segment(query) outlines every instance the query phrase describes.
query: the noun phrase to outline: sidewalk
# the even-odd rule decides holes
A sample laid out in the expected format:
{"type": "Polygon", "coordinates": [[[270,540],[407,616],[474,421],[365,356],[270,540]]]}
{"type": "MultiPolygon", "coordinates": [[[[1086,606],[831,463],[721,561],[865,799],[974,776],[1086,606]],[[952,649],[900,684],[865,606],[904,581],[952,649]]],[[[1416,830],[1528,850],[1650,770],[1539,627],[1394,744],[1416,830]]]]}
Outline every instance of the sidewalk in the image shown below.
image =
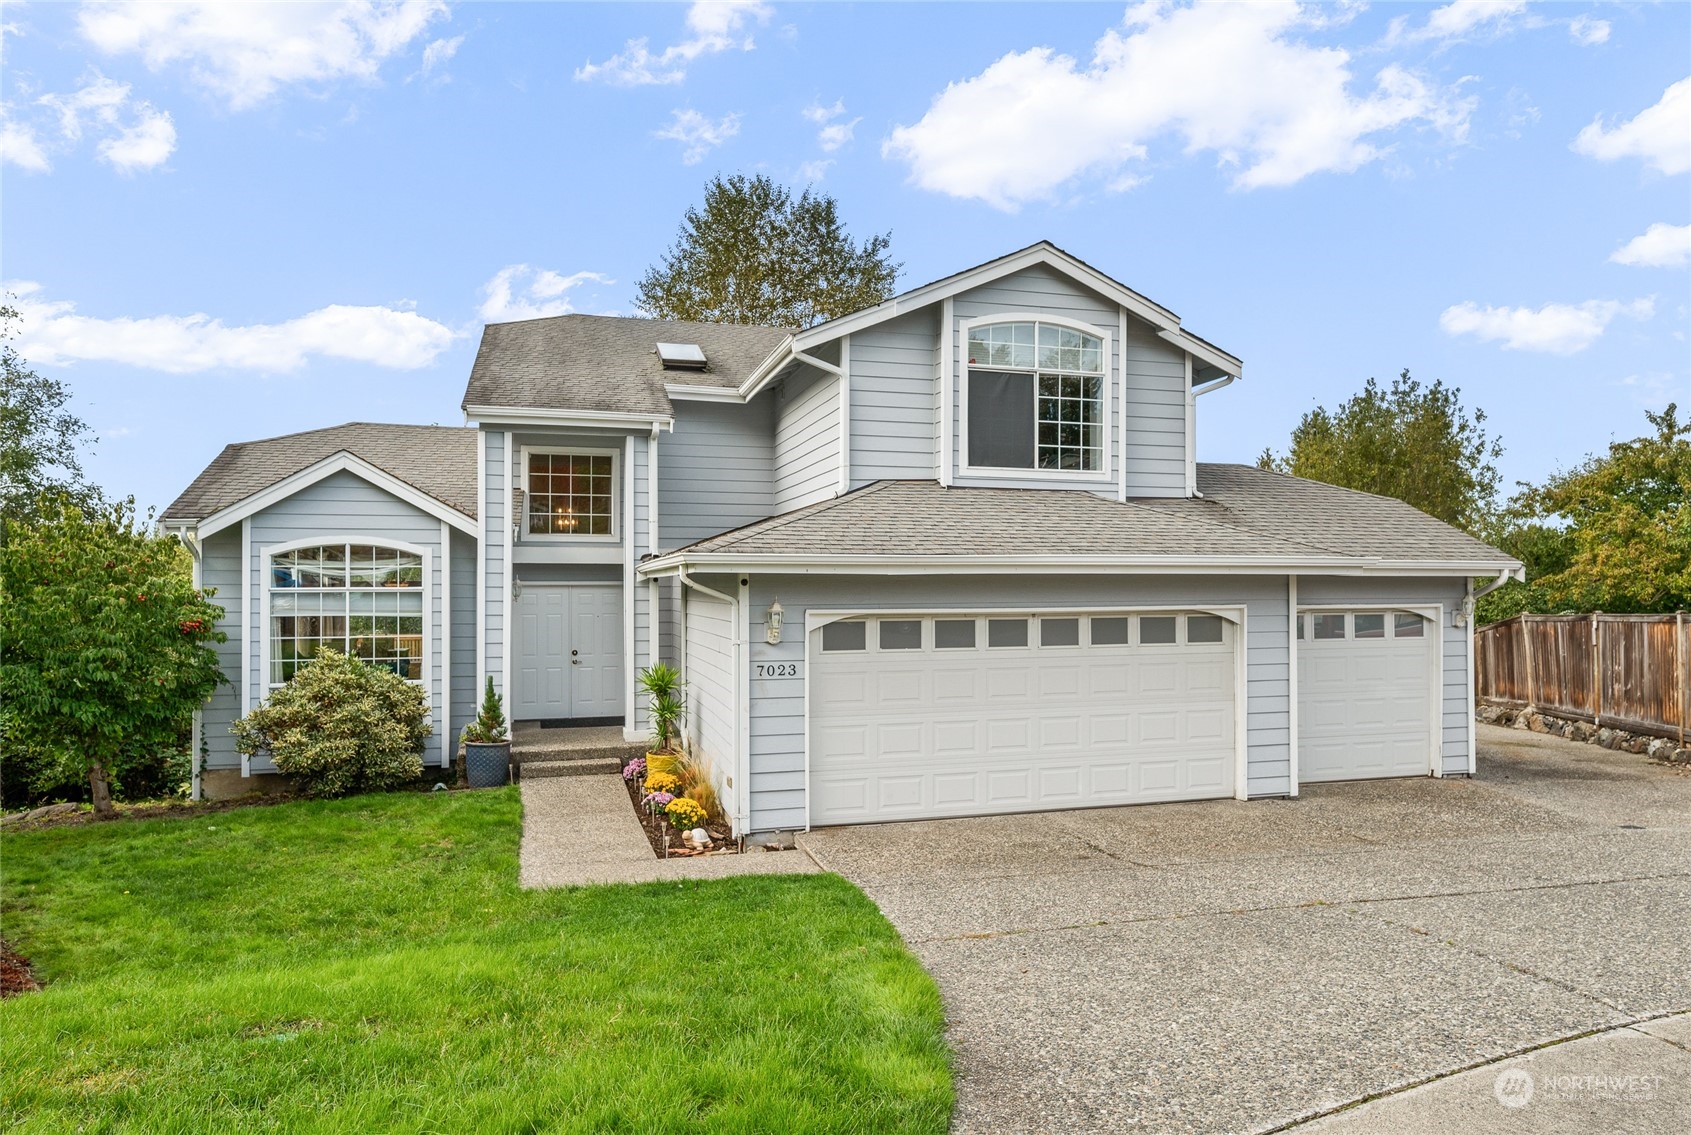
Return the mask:
{"type": "Polygon", "coordinates": [[[752,874],[818,874],[822,869],[803,851],[766,852],[759,850],[740,854],[659,860],[632,810],[622,781],[614,775],[586,775],[522,781],[520,785],[524,816],[520,858],[520,884],[527,888],[724,878],[752,874]]]}

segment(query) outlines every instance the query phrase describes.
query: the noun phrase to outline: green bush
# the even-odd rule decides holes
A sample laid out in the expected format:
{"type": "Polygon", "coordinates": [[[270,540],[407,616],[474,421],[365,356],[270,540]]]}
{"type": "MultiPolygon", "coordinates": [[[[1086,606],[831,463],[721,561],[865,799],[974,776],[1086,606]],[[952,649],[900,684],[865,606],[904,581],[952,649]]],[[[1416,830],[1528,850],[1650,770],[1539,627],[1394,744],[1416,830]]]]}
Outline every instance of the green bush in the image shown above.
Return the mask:
{"type": "Polygon", "coordinates": [[[261,705],[232,725],[238,750],[250,756],[263,750],[304,796],[329,797],[389,788],[421,777],[421,751],[431,730],[426,720],[428,709],[423,691],[394,674],[327,648],[261,705]]]}

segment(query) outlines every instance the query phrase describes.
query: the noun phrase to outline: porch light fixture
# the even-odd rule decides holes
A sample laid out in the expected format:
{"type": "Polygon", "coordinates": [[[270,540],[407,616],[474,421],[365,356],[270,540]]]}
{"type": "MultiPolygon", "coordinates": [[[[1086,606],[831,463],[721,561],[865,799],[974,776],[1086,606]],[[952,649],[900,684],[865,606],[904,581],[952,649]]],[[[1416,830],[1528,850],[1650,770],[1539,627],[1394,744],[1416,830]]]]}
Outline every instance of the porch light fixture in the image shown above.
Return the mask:
{"type": "Polygon", "coordinates": [[[766,616],[767,636],[767,642],[771,645],[778,645],[781,641],[781,631],[784,611],[778,600],[771,604],[766,616]]]}

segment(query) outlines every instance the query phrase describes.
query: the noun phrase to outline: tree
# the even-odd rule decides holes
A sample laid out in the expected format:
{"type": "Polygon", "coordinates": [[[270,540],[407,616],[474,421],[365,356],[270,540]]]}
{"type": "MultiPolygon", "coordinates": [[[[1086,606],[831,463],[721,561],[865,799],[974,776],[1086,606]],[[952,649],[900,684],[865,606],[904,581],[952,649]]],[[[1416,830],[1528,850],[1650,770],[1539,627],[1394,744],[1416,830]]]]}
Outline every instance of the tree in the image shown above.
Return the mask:
{"type": "Polygon", "coordinates": [[[210,602],[211,593],[192,587],[185,551],[175,537],[155,535],[150,522],[139,523],[131,501],[87,513],[66,502],[34,524],[13,529],[0,552],[0,724],[8,751],[27,751],[79,769],[87,778],[96,815],[113,815],[111,788],[133,766],[180,742],[182,724],[223,680],[211,643],[226,640],[214,627],[224,610],[210,602]]]}
{"type": "Polygon", "coordinates": [[[71,397],[65,383],[35,374],[8,341],[15,337],[19,313],[11,306],[0,305],[0,522],[25,523],[54,508],[50,498],[65,497],[83,509],[94,510],[102,502],[98,491],[84,482],[77,447],[93,440],[92,430],[82,419],[62,409],[71,397]]]}
{"type": "Polygon", "coordinates": [[[1541,486],[1526,485],[1512,498],[1499,523],[1498,545],[1521,558],[1528,568],[1527,584],[1510,584],[1482,600],[1481,615],[1487,622],[1523,611],[1570,611],[1659,612],[1691,607],[1691,422],[1679,422],[1675,403],[1661,413],[1645,412],[1654,434],[1611,444],[1606,454],[1590,457],[1574,469],[1551,476],[1541,486]]]}
{"type": "Polygon", "coordinates": [[[1305,415],[1293,432],[1289,451],[1283,458],[1266,449],[1258,463],[1260,467],[1354,489],[1398,498],[1441,520],[1472,532],[1482,527],[1494,505],[1499,478],[1495,463],[1503,448],[1481,428],[1487,416],[1477,408],[1470,413],[1460,404],[1460,389],[1445,387],[1440,380],[1425,388],[1405,369],[1386,391],[1369,377],[1363,391],[1330,412],[1321,406],[1305,415]]]}
{"type": "Polygon", "coordinates": [[[901,266],[886,257],[891,233],[871,236],[859,246],[847,235],[832,197],[806,189],[798,198],[765,175],[716,177],[706,187],[703,207],[687,209],[676,245],[639,281],[636,308],[654,318],[691,321],[805,327],[871,306],[890,297],[901,266]]]}

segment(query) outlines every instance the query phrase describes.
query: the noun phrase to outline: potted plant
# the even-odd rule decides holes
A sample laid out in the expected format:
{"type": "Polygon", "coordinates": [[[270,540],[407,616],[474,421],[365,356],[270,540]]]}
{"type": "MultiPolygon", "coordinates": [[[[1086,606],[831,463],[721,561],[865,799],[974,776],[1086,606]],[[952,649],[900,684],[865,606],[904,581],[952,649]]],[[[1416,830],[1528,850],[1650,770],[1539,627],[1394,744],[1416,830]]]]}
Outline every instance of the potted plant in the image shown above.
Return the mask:
{"type": "Polygon", "coordinates": [[[511,745],[500,696],[495,691],[493,680],[489,675],[477,718],[464,728],[462,738],[464,742],[466,779],[471,788],[494,787],[508,783],[511,745]]]}
{"type": "Polygon", "coordinates": [[[680,673],[676,668],[662,662],[640,670],[638,678],[640,688],[649,697],[649,712],[654,732],[654,747],[646,756],[646,771],[648,775],[656,773],[674,774],[681,752],[678,724],[686,709],[680,689],[682,682],[680,673]]]}

